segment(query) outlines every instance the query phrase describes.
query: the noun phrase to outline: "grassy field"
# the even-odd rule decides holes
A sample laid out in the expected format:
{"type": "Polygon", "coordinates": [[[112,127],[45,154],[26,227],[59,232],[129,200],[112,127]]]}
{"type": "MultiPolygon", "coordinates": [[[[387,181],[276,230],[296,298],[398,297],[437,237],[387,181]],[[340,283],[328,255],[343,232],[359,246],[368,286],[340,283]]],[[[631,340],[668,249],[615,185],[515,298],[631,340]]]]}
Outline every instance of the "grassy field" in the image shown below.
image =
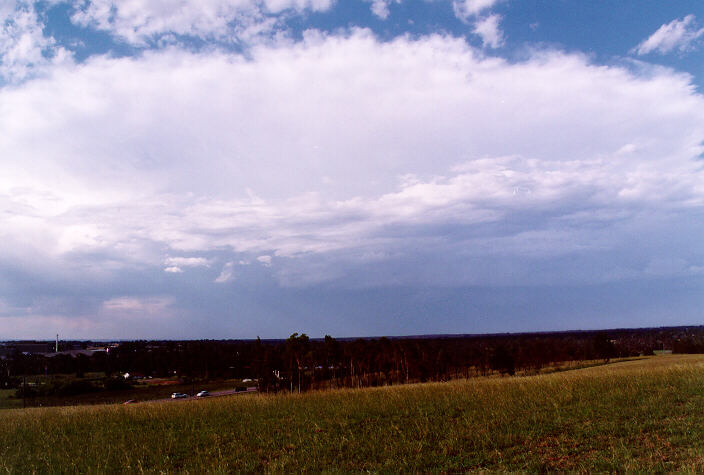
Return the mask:
{"type": "Polygon", "coordinates": [[[251,395],[207,400],[114,406],[14,409],[0,413],[0,471],[12,472],[201,471],[404,470],[590,470],[704,471],[704,355],[667,355],[539,376],[494,378],[358,390],[344,390],[281,396],[251,395]]]}
{"type": "Polygon", "coordinates": [[[22,400],[14,397],[16,390],[14,389],[0,389],[0,409],[17,408],[22,408],[22,400]]]}

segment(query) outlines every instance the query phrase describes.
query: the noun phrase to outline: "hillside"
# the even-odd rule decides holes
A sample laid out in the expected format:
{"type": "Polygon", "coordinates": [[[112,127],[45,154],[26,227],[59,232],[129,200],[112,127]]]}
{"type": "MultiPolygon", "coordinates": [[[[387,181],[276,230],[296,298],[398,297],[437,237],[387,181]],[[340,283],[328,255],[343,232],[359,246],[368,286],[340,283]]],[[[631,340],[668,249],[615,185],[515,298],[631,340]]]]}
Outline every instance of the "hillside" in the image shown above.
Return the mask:
{"type": "Polygon", "coordinates": [[[255,395],[197,401],[83,407],[18,409],[3,411],[0,421],[0,470],[16,473],[56,471],[116,471],[201,470],[287,471],[336,469],[349,470],[463,470],[486,469],[509,470],[704,470],[704,355],[676,355],[652,357],[566,372],[526,377],[500,377],[356,390],[343,390],[277,396],[255,395]]]}

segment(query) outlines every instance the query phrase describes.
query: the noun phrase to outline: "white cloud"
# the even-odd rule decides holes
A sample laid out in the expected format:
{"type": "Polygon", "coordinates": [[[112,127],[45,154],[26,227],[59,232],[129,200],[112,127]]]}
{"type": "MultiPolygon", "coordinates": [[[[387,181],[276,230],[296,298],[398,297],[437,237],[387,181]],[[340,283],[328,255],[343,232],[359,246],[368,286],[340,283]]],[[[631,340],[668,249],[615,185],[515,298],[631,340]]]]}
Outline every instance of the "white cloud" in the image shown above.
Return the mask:
{"type": "Polygon", "coordinates": [[[393,2],[397,3],[401,3],[401,0],[363,0],[372,3],[371,8],[372,13],[376,16],[383,20],[387,19],[390,13],[389,7],[393,2]]]}
{"type": "Polygon", "coordinates": [[[165,266],[164,271],[171,273],[182,273],[184,267],[209,267],[211,263],[210,259],[198,257],[168,257],[163,261],[165,266]]]}
{"type": "Polygon", "coordinates": [[[484,46],[488,46],[492,48],[497,48],[501,46],[504,40],[502,31],[500,30],[499,25],[502,18],[500,15],[494,14],[478,20],[474,24],[473,32],[481,37],[484,46]]]}
{"type": "Polygon", "coordinates": [[[685,52],[694,49],[696,43],[698,39],[704,36],[704,28],[698,28],[694,15],[687,15],[682,20],[676,19],[662,26],[648,38],[638,45],[633,51],[639,55],[643,55],[655,52],[665,54],[674,51],[685,52]]]}
{"type": "Polygon", "coordinates": [[[145,313],[155,315],[161,314],[165,308],[172,304],[172,299],[169,297],[118,297],[109,299],[103,302],[103,309],[111,313],[128,314],[141,314],[145,313]]]}
{"type": "Polygon", "coordinates": [[[257,261],[258,261],[263,265],[267,267],[270,267],[272,262],[272,257],[268,255],[264,255],[257,257],[257,261]]]}
{"type": "Polygon", "coordinates": [[[326,11],[332,6],[335,0],[179,0],[167,2],[157,2],[150,0],[117,1],[113,0],[83,0],[71,18],[77,24],[105,30],[129,43],[140,45],[151,39],[170,34],[183,35],[209,39],[232,40],[248,40],[262,33],[268,33],[276,26],[277,16],[288,14],[300,14],[306,11],[326,11]]]}
{"type": "Polygon", "coordinates": [[[189,267],[194,267],[209,266],[211,262],[209,259],[198,257],[169,257],[164,260],[164,264],[168,266],[189,267]]]}
{"type": "Polygon", "coordinates": [[[463,20],[467,20],[471,17],[476,16],[498,4],[502,0],[453,0],[453,8],[456,16],[463,20]]]}
{"type": "Polygon", "coordinates": [[[54,38],[43,36],[43,25],[38,16],[33,2],[12,0],[3,2],[0,6],[0,78],[12,82],[24,79],[32,73],[33,68],[43,67],[53,63],[70,60],[69,55],[66,50],[56,45],[54,38]]]}
{"type": "Polygon", "coordinates": [[[224,283],[228,282],[232,280],[234,275],[233,270],[234,265],[233,262],[227,262],[223,267],[220,274],[214,281],[216,283],[224,283]]]}
{"type": "Polygon", "coordinates": [[[464,22],[472,24],[472,32],[477,35],[482,39],[483,46],[487,47],[496,48],[500,47],[504,41],[504,37],[499,25],[502,19],[501,15],[496,14],[492,14],[485,16],[480,16],[485,12],[493,7],[501,1],[499,0],[453,0],[453,7],[455,16],[464,22]]]}
{"type": "MultiPolygon", "coordinates": [[[[616,255],[592,263],[578,278],[599,280],[612,267],[645,269],[650,258],[634,255],[632,240],[661,228],[659,216],[672,216],[682,226],[704,207],[704,178],[698,161],[704,138],[704,99],[692,89],[689,77],[661,68],[644,75],[616,66],[594,65],[581,55],[542,51],[519,63],[480,54],[459,38],[435,36],[380,42],[367,31],[356,30],[343,37],[309,33],[302,42],[285,41],[253,47],[248,58],[220,52],[193,53],[174,47],[133,58],[96,57],[78,65],[56,65],[46,77],[0,90],[0,215],[2,219],[0,260],[58,281],[63,275],[100,276],[155,269],[177,272],[187,265],[224,264],[214,282],[232,281],[234,263],[274,255],[277,264],[271,271],[285,283],[343,279],[363,266],[410,259],[422,252],[428,262],[421,272],[380,272],[373,282],[383,285],[411,278],[431,284],[481,283],[481,274],[444,273],[448,252],[456,265],[474,269],[510,255],[513,283],[534,283],[537,272],[517,269],[522,258],[545,260],[612,250],[616,255]]],[[[694,267],[701,236],[695,233],[688,242],[661,251],[664,259],[682,259],[694,267]]],[[[566,278],[550,265],[543,280],[566,278]]],[[[266,271],[249,265],[242,272],[266,271]]]]}

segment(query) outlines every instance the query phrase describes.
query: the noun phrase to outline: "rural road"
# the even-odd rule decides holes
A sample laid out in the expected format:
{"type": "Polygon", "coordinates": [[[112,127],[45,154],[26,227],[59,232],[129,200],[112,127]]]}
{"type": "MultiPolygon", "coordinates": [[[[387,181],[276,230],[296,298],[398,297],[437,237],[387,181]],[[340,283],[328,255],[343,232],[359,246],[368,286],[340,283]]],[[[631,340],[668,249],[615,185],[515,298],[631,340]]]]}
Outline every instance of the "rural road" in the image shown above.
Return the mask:
{"type": "Polygon", "coordinates": [[[257,391],[257,387],[248,387],[246,391],[229,390],[217,391],[210,392],[210,395],[205,397],[188,396],[187,398],[179,398],[175,399],[169,398],[149,400],[142,400],[144,401],[135,400],[134,403],[151,403],[173,401],[180,401],[197,400],[208,399],[216,397],[232,396],[233,395],[249,394],[257,391]]]}

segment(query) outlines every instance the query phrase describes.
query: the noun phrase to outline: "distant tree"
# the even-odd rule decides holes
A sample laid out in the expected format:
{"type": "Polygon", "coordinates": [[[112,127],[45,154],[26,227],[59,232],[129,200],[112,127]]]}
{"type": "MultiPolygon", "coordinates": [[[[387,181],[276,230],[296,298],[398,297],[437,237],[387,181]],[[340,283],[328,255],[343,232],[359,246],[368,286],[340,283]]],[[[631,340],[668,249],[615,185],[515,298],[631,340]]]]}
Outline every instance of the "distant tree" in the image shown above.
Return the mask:
{"type": "Polygon", "coordinates": [[[599,333],[594,336],[593,341],[593,347],[597,358],[602,359],[608,362],[610,358],[615,357],[615,348],[613,342],[609,338],[607,334],[603,333],[599,333]]]}
{"type": "Polygon", "coordinates": [[[515,375],[515,360],[511,351],[504,345],[501,344],[495,348],[490,361],[491,368],[498,371],[502,374],[515,375]]]}
{"type": "Polygon", "coordinates": [[[324,368],[324,374],[326,374],[329,380],[331,375],[332,380],[336,382],[337,375],[337,371],[342,355],[341,347],[337,340],[329,335],[325,335],[323,351],[324,355],[323,359],[325,367],[324,368]]]}
{"type": "Polygon", "coordinates": [[[264,392],[268,392],[270,388],[275,384],[273,371],[271,349],[268,345],[264,345],[258,336],[257,339],[252,347],[251,357],[252,361],[252,369],[258,384],[258,390],[264,392]]]}
{"type": "Polygon", "coordinates": [[[4,359],[0,359],[0,388],[6,389],[12,387],[15,379],[11,377],[10,372],[10,366],[8,362],[4,359]]]}
{"type": "Polygon", "coordinates": [[[124,378],[119,376],[117,377],[107,377],[103,379],[103,388],[107,391],[127,390],[132,388],[132,384],[124,378]]]}
{"type": "Polygon", "coordinates": [[[310,341],[308,336],[304,333],[301,334],[293,333],[286,342],[286,351],[288,355],[289,363],[289,370],[291,382],[291,392],[293,389],[293,370],[296,369],[298,384],[298,391],[301,392],[301,371],[303,368],[303,358],[308,354],[310,346],[310,341]]]}
{"type": "Polygon", "coordinates": [[[86,355],[82,354],[78,354],[75,360],[75,372],[77,378],[83,378],[87,368],[89,368],[90,363],[89,359],[86,355]]]}

